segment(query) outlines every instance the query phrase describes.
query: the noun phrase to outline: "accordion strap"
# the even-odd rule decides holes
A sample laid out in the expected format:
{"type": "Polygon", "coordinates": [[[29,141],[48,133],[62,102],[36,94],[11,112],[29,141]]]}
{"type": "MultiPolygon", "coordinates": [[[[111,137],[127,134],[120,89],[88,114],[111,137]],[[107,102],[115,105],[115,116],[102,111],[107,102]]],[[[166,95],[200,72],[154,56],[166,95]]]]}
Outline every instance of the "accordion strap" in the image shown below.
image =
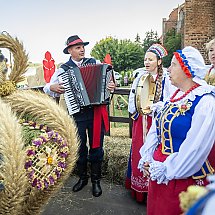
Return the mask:
{"type": "MultiPolygon", "coordinates": [[[[60,67],[66,71],[67,70],[78,66],[70,59],[69,61],[61,65],[60,67]]],[[[81,65],[83,66],[89,64],[96,64],[96,60],[93,58],[84,58],[82,63],[81,65]]]]}

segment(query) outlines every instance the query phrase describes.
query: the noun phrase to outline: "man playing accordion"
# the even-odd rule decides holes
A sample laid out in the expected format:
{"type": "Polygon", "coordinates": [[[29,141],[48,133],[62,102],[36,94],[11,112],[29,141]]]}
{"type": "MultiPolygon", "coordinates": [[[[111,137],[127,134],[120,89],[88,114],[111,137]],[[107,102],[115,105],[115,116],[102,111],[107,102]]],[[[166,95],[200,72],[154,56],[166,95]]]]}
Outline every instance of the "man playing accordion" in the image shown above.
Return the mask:
{"type": "MultiPolygon", "coordinates": [[[[103,148],[103,143],[105,131],[107,131],[109,125],[108,118],[107,108],[106,104],[81,106],[79,109],[75,109],[76,105],[77,105],[75,101],[74,104],[71,104],[72,111],[69,111],[75,120],[80,138],[79,157],[77,163],[77,167],[79,179],[77,183],[74,185],[73,190],[75,192],[81,191],[83,187],[87,185],[89,177],[87,173],[87,162],[89,161],[91,164],[91,175],[92,189],[92,193],[96,198],[102,194],[102,190],[100,185],[101,173],[101,167],[104,153],[103,148]],[[87,142],[88,138],[90,148],[88,151],[87,142]]],[[[81,66],[96,65],[97,61],[92,58],[85,58],[85,46],[89,44],[89,42],[84,42],[76,35],[68,37],[66,44],[66,48],[64,48],[63,53],[71,55],[69,61],[62,65],[59,69],[55,71],[49,83],[46,84],[43,91],[53,97],[59,97],[61,93],[66,95],[66,90],[65,83],[62,82],[62,76],[65,78],[64,74],[67,74],[70,80],[71,72],[81,66]]],[[[115,87],[114,83],[111,78],[106,87],[108,91],[113,91],[115,87]]],[[[70,83],[70,85],[74,85],[74,82],[70,83]]],[[[68,104],[66,109],[69,109],[68,104]]]]}

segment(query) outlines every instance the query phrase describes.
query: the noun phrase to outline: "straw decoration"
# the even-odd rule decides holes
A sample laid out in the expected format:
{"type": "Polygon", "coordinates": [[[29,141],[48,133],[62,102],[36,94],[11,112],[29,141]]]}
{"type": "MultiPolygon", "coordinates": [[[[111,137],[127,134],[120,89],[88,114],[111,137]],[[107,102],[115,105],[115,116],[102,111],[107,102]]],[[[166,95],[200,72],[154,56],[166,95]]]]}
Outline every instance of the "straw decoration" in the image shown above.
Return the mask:
{"type": "Polygon", "coordinates": [[[69,150],[68,158],[67,156],[66,161],[67,166],[56,184],[47,188],[42,191],[37,189],[32,189],[28,195],[29,195],[23,208],[23,214],[28,215],[40,214],[40,209],[56,191],[58,191],[62,184],[68,177],[74,167],[75,163],[77,159],[77,152],[79,144],[79,141],[77,137],[77,132],[76,127],[73,121],[69,116],[67,112],[62,109],[51,99],[48,96],[41,93],[29,90],[24,91],[18,91],[9,96],[5,97],[4,99],[11,107],[13,111],[17,113],[21,118],[24,114],[28,114],[38,119],[38,123],[46,124],[53,130],[58,131],[61,136],[67,141],[69,150]]]}
{"type": "Polygon", "coordinates": [[[4,188],[0,193],[0,214],[9,215],[36,215],[41,213],[41,209],[56,192],[63,186],[63,182],[67,179],[72,171],[77,160],[77,154],[79,145],[79,141],[75,124],[72,118],[52,99],[43,93],[29,90],[17,90],[15,85],[25,79],[24,74],[26,72],[28,57],[25,52],[23,45],[17,38],[13,38],[8,34],[1,33],[0,36],[0,48],[7,48],[13,55],[13,67],[8,79],[6,79],[5,71],[6,61],[0,62],[0,158],[0,182],[3,183],[4,188]],[[39,133],[36,126],[40,125],[39,133]]]}
{"type": "Polygon", "coordinates": [[[13,55],[13,59],[14,61],[12,70],[9,77],[9,80],[16,83],[14,84],[16,84],[24,80],[25,79],[24,74],[26,72],[28,65],[28,56],[25,51],[22,43],[16,38],[11,37],[9,34],[0,34],[0,48],[6,48],[10,50],[13,55]]]}
{"type": "Polygon", "coordinates": [[[21,127],[12,111],[8,104],[5,104],[0,98],[0,117],[1,121],[0,126],[0,152],[2,159],[0,166],[0,176],[3,180],[5,188],[4,190],[0,192],[0,214],[9,215],[22,215],[21,208],[22,204],[25,199],[25,194],[28,184],[28,180],[26,176],[25,169],[23,168],[25,163],[26,157],[25,151],[23,150],[24,144],[22,140],[21,127]]]}
{"type": "Polygon", "coordinates": [[[5,61],[1,62],[0,63],[0,84],[3,84],[6,79],[6,75],[5,71],[7,70],[7,66],[5,61]]]}

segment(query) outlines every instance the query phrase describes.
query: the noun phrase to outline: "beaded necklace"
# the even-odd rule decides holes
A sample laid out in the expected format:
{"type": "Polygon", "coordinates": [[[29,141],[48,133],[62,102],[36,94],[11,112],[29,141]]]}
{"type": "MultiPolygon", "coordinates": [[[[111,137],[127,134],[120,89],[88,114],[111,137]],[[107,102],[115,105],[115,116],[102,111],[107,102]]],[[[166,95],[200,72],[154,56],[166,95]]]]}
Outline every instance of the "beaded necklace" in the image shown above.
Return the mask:
{"type": "Polygon", "coordinates": [[[171,103],[176,102],[184,98],[185,97],[192,91],[196,88],[200,86],[201,85],[197,83],[194,85],[189,89],[181,96],[179,98],[175,99],[175,97],[178,93],[180,90],[181,89],[177,89],[173,95],[170,99],[170,102],[173,102],[171,103]]]}

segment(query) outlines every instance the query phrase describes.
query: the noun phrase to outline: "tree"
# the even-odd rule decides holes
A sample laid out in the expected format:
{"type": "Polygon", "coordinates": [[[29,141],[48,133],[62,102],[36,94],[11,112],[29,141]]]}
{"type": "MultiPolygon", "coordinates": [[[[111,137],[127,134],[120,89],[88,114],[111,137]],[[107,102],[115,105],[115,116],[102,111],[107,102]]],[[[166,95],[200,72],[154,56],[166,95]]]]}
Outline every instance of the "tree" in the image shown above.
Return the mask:
{"type": "Polygon", "coordinates": [[[140,37],[138,33],[137,34],[137,35],[135,39],[135,41],[136,43],[140,43],[140,37]]]}
{"type": "Polygon", "coordinates": [[[171,60],[173,56],[173,52],[174,52],[179,49],[181,49],[181,34],[177,33],[176,30],[177,29],[172,28],[174,29],[169,30],[166,34],[164,38],[164,46],[167,50],[168,51],[168,55],[163,59],[163,63],[164,67],[169,67],[171,63],[171,60]]]}
{"type": "Polygon", "coordinates": [[[143,44],[144,54],[152,44],[156,43],[160,43],[160,42],[157,32],[155,32],[153,30],[146,32],[145,36],[146,35],[143,41],[143,44]]]}
{"type": "Polygon", "coordinates": [[[132,69],[136,69],[143,66],[144,51],[143,50],[142,46],[138,43],[125,39],[126,40],[119,40],[115,38],[111,37],[107,37],[107,38],[100,40],[93,48],[91,52],[91,56],[103,62],[104,58],[106,54],[110,54],[112,61],[113,66],[116,71],[126,71],[132,69]]]}

